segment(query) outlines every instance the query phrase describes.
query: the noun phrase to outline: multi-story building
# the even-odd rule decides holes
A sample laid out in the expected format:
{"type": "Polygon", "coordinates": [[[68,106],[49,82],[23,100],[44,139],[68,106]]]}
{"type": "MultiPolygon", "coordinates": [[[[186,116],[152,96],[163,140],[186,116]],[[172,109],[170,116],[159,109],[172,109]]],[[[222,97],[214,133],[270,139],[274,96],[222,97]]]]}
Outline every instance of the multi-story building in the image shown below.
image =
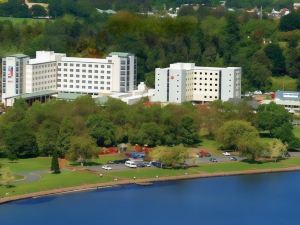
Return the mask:
{"type": "Polygon", "coordinates": [[[57,81],[57,87],[58,91],[62,92],[79,93],[95,95],[99,95],[99,93],[124,92],[128,92],[132,91],[136,88],[137,76],[137,61],[135,55],[128,53],[119,53],[112,53],[104,59],[86,58],[64,57],[58,62],[57,81]]]}
{"type": "Polygon", "coordinates": [[[17,55],[12,55],[2,59],[2,102],[6,105],[12,105],[14,101],[14,99],[8,99],[8,98],[19,95],[25,93],[25,75],[26,65],[30,59],[29,56],[21,54],[15,54],[17,55]]]}
{"type": "Polygon", "coordinates": [[[174,63],[176,64],[171,64],[169,68],[157,68],[155,71],[155,95],[153,99],[155,101],[161,102],[180,103],[187,101],[203,103],[218,100],[226,101],[232,98],[241,98],[241,77],[242,71],[240,67],[229,67],[225,68],[209,67],[198,67],[193,63],[174,63]]]}
{"type": "Polygon", "coordinates": [[[66,54],[55,53],[52,51],[36,51],[36,59],[30,59],[28,64],[26,66],[26,85],[25,93],[32,93],[40,91],[49,90],[57,90],[57,62],[61,60],[61,58],[66,56],[66,54]]]}

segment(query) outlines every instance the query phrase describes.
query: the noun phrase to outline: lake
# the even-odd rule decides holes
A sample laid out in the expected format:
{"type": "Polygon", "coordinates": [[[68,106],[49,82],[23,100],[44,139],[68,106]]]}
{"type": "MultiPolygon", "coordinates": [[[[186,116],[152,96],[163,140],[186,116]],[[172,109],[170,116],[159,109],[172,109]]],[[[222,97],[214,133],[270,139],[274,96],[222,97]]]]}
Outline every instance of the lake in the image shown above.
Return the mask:
{"type": "Polygon", "coordinates": [[[134,185],[68,194],[64,195],[17,201],[0,206],[0,225],[300,225],[300,172],[284,173],[240,176],[209,178],[195,180],[168,182],[156,183],[150,186],[140,186],[134,185]]]}

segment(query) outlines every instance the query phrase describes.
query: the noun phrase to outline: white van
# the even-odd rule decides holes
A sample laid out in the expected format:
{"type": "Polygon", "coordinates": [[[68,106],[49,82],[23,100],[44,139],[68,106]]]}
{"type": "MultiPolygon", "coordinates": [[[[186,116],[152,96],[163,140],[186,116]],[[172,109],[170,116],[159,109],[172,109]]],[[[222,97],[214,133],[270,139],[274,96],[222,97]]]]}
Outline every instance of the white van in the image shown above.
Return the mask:
{"type": "Polygon", "coordinates": [[[128,160],[125,162],[125,166],[132,168],[137,168],[137,166],[135,162],[128,160]]]}

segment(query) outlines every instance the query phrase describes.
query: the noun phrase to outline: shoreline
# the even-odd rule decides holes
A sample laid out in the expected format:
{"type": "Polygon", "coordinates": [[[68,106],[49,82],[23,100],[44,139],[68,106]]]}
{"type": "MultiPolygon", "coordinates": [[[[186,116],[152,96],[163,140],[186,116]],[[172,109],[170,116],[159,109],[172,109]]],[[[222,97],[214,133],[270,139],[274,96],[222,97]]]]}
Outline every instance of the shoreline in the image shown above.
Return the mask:
{"type": "Polygon", "coordinates": [[[66,194],[70,193],[87,191],[101,189],[110,188],[114,187],[134,184],[138,185],[143,186],[151,185],[152,183],[161,182],[173,181],[188,180],[204,178],[221,177],[229,176],[248,175],[256,174],[277,173],[282,173],[287,172],[300,171],[300,166],[296,167],[292,167],[276,169],[270,169],[250,170],[230,172],[207,173],[191,174],[175,176],[166,177],[150,178],[139,179],[133,180],[134,179],[108,182],[89,184],[63,188],[54,189],[50,190],[31,193],[26,194],[0,198],[0,205],[11,202],[33,198],[37,198],[49,196],[66,194]]]}

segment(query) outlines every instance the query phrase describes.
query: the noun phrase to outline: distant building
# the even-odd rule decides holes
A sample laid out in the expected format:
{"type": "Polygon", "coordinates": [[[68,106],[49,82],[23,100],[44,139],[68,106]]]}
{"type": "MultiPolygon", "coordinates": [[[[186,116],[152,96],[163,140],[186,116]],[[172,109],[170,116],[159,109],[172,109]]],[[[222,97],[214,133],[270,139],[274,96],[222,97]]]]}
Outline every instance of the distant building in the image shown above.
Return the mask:
{"type": "Polygon", "coordinates": [[[294,3],[293,5],[293,9],[296,10],[298,10],[300,7],[300,3],[294,3]]]}
{"type": "Polygon", "coordinates": [[[241,98],[241,83],[242,69],[239,67],[229,67],[225,68],[211,67],[198,67],[193,63],[176,63],[167,68],[156,68],[155,73],[155,93],[152,101],[171,103],[181,103],[187,101],[202,103],[218,100],[227,101],[232,98],[241,98]]]}
{"type": "Polygon", "coordinates": [[[26,84],[25,93],[30,93],[42,91],[47,90],[57,90],[57,62],[61,60],[61,58],[66,56],[66,54],[56,53],[52,51],[36,51],[36,59],[30,59],[26,67],[26,84]]]}
{"type": "Polygon", "coordinates": [[[25,78],[26,65],[29,61],[29,56],[22,54],[15,54],[17,55],[13,55],[3,58],[2,61],[2,103],[6,105],[11,105],[14,103],[14,99],[8,99],[8,98],[16,96],[25,93],[25,89],[26,85],[25,78]]]}
{"type": "Polygon", "coordinates": [[[276,93],[274,102],[279,105],[280,105],[284,106],[286,110],[287,110],[291,113],[295,114],[299,114],[300,112],[300,92],[284,91],[277,91],[276,93]]]}
{"type": "Polygon", "coordinates": [[[88,58],[64,57],[58,62],[57,81],[57,90],[61,92],[79,93],[84,94],[99,95],[99,93],[104,93],[120,92],[124,93],[132,91],[136,88],[137,76],[137,59],[133,54],[127,53],[114,52],[104,59],[88,58]]]}

